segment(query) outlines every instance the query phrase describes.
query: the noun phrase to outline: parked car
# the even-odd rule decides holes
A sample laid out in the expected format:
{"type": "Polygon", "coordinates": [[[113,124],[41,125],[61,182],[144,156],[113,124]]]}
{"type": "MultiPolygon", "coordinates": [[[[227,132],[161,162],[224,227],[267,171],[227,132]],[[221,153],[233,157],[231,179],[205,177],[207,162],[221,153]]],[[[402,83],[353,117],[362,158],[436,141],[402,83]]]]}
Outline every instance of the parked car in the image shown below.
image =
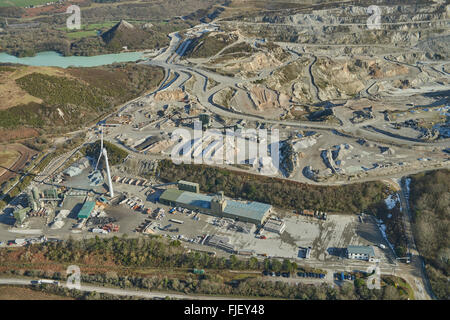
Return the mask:
{"type": "Polygon", "coordinates": [[[282,275],[281,274],[280,272],[276,272],[276,276],[278,277],[282,275]]]}
{"type": "Polygon", "coordinates": [[[269,272],[268,274],[268,271],[263,271],[263,275],[266,276],[268,276],[269,272]]]}

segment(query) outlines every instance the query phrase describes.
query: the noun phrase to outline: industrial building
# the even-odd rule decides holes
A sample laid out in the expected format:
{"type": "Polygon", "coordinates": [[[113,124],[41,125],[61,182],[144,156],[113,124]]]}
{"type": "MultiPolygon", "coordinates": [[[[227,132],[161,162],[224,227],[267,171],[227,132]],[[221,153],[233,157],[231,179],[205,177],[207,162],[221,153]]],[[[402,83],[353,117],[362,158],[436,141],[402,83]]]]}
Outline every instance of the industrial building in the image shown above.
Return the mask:
{"type": "Polygon", "coordinates": [[[180,180],[179,182],[178,180],[178,186],[179,190],[183,190],[191,192],[199,193],[200,190],[199,185],[198,183],[195,183],[187,181],[180,180]]]}
{"type": "Polygon", "coordinates": [[[38,211],[40,208],[40,196],[39,189],[35,186],[31,188],[31,191],[28,191],[26,194],[27,203],[30,208],[34,211],[38,211]]]}
{"type": "Polygon", "coordinates": [[[156,143],[161,141],[164,139],[160,136],[151,136],[146,139],[145,140],[144,142],[140,143],[134,147],[137,150],[141,152],[144,152],[156,143]]]}
{"type": "Polygon", "coordinates": [[[309,246],[306,250],[305,257],[305,259],[310,259],[311,253],[311,249],[309,246]]]}
{"type": "Polygon", "coordinates": [[[204,213],[210,214],[215,216],[229,218],[244,222],[252,223],[256,225],[262,225],[268,217],[272,207],[271,205],[258,202],[240,202],[232,200],[226,200],[222,192],[214,196],[210,196],[192,192],[174,189],[167,189],[160,197],[159,201],[164,204],[170,206],[178,206],[193,210],[198,210],[204,213]]]}
{"type": "Polygon", "coordinates": [[[27,207],[28,208],[18,208],[15,210],[14,211],[13,215],[17,222],[21,224],[26,218],[27,214],[31,209],[27,207]]]}
{"type": "Polygon", "coordinates": [[[229,242],[229,238],[227,237],[215,235],[212,235],[207,238],[205,242],[207,245],[216,247],[223,250],[231,253],[235,253],[235,247],[231,244],[229,242]]]}
{"type": "Polygon", "coordinates": [[[56,188],[52,188],[43,191],[44,195],[44,200],[59,200],[58,194],[58,190],[56,188]]]}
{"type": "Polygon", "coordinates": [[[89,218],[90,215],[94,209],[96,204],[94,201],[86,201],[83,205],[78,214],[78,219],[85,219],[89,218]]]}
{"type": "Polygon", "coordinates": [[[283,221],[279,221],[274,219],[269,219],[264,226],[264,230],[271,232],[276,233],[281,235],[284,231],[286,227],[285,223],[283,221]]]}
{"type": "Polygon", "coordinates": [[[375,254],[374,250],[372,246],[348,246],[347,249],[347,258],[352,259],[364,260],[369,261],[373,261],[375,258],[375,254]]]}
{"type": "Polygon", "coordinates": [[[70,167],[63,171],[63,173],[67,176],[71,177],[79,175],[85,169],[90,165],[90,162],[88,158],[85,157],[81,159],[76,163],[72,164],[70,167]]]}
{"type": "Polygon", "coordinates": [[[103,184],[104,181],[103,178],[102,174],[97,170],[98,171],[93,171],[88,177],[91,183],[90,182],[90,186],[97,186],[103,184]]]}

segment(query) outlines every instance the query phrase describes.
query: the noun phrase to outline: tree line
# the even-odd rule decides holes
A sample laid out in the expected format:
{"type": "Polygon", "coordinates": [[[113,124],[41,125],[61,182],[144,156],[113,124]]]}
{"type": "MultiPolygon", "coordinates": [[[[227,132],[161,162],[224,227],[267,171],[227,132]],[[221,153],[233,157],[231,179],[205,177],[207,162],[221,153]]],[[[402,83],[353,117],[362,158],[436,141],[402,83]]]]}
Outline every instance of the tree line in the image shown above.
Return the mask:
{"type": "Polygon", "coordinates": [[[266,203],[285,209],[310,209],[338,213],[358,213],[366,209],[371,205],[382,201],[389,190],[385,185],[379,182],[368,182],[351,184],[339,186],[325,186],[309,185],[295,181],[212,167],[204,165],[183,164],[177,165],[169,160],[161,160],[158,165],[157,176],[167,182],[175,182],[179,180],[186,180],[199,183],[202,192],[210,193],[222,191],[228,196],[234,198],[239,198],[266,203]]]}
{"type": "Polygon", "coordinates": [[[450,170],[446,169],[423,173],[411,176],[410,189],[410,206],[413,212],[414,218],[413,231],[420,254],[424,257],[426,265],[426,269],[434,294],[440,299],[450,300],[450,282],[447,280],[450,275],[450,170]]]}

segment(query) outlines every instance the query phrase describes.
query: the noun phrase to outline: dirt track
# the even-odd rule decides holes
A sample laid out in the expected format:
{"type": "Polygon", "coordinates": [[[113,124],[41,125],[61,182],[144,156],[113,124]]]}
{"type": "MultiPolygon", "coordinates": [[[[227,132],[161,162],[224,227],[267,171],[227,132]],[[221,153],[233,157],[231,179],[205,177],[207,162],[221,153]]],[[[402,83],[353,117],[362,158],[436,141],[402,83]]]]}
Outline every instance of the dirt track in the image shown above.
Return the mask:
{"type": "Polygon", "coordinates": [[[0,184],[8,180],[16,175],[16,172],[24,168],[25,165],[37,152],[23,145],[19,144],[15,144],[8,146],[12,149],[18,152],[20,156],[13,165],[8,168],[5,168],[0,165],[0,184]]]}
{"type": "Polygon", "coordinates": [[[21,127],[20,127],[16,129],[1,129],[0,127],[0,143],[16,141],[18,140],[30,138],[34,137],[39,136],[39,131],[33,128],[21,127]]]}

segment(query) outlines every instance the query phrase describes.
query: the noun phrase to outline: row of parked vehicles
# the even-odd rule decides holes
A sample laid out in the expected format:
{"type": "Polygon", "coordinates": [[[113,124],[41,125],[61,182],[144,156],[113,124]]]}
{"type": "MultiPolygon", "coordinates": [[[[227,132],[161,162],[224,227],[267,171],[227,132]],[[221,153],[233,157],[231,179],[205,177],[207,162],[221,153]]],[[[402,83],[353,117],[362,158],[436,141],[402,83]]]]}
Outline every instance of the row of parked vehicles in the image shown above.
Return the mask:
{"type": "Polygon", "coordinates": [[[263,275],[267,276],[271,276],[276,277],[274,276],[281,277],[279,276],[285,277],[289,277],[291,276],[290,272],[277,272],[263,271],[263,275]]]}
{"type": "Polygon", "coordinates": [[[296,274],[300,277],[311,278],[319,278],[321,279],[325,278],[325,274],[321,273],[307,272],[299,272],[296,274]]]}
{"type": "Polygon", "coordinates": [[[355,275],[348,273],[340,272],[338,272],[334,274],[334,279],[337,280],[342,280],[340,281],[347,280],[354,280],[356,279],[355,275]]]}
{"type": "MultiPolygon", "coordinates": [[[[318,278],[322,279],[325,278],[325,274],[321,273],[309,272],[297,272],[297,276],[299,277],[312,278],[318,278]]],[[[287,278],[291,277],[291,273],[289,272],[277,272],[263,271],[263,275],[268,276],[278,276],[287,277],[287,278]]]]}

